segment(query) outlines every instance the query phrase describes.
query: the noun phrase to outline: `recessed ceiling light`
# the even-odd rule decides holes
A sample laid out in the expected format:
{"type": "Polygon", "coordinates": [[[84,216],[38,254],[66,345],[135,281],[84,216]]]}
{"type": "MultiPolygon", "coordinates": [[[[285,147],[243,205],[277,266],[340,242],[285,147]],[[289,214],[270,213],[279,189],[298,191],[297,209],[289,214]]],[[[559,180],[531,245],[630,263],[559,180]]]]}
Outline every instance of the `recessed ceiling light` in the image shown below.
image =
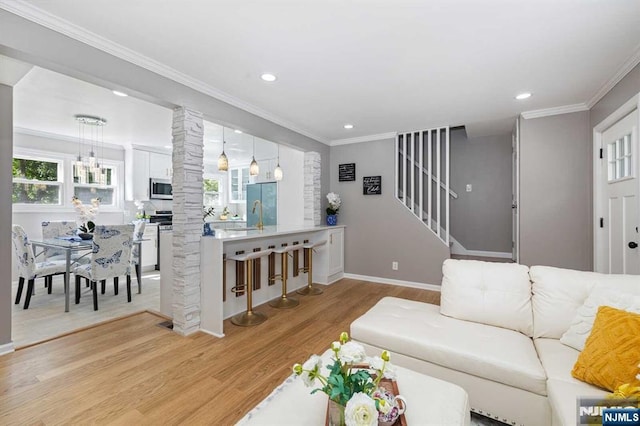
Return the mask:
{"type": "Polygon", "coordinates": [[[117,90],[113,90],[112,93],[117,96],[123,97],[127,97],[129,95],[125,93],[117,90]]]}
{"type": "Polygon", "coordinates": [[[173,148],[172,145],[165,145],[164,148],[168,149],[172,149],[173,148]]]}
{"type": "Polygon", "coordinates": [[[354,127],[354,125],[352,124],[344,124],[344,126],[342,126],[346,129],[353,129],[354,127]]]}
{"type": "Polygon", "coordinates": [[[242,134],[244,132],[240,131],[242,130],[236,129],[233,131],[238,134],[242,134]]]}
{"type": "Polygon", "coordinates": [[[519,93],[515,98],[518,100],[523,100],[528,98],[532,96],[533,95],[529,92],[519,93]]]}
{"type": "Polygon", "coordinates": [[[274,75],[269,73],[265,73],[261,75],[261,79],[267,82],[273,82],[278,78],[274,75]]]}

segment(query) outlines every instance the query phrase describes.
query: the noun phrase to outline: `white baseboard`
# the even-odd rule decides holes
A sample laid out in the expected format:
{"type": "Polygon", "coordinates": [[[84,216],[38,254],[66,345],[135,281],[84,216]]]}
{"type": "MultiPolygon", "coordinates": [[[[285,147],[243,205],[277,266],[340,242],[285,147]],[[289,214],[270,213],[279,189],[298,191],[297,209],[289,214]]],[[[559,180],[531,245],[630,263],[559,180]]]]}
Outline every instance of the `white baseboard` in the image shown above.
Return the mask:
{"type": "Polygon", "coordinates": [[[498,252],[486,251],[472,250],[468,250],[452,237],[451,238],[451,248],[450,250],[451,254],[463,255],[470,256],[489,257],[500,258],[505,258],[512,259],[513,256],[511,252],[498,252]]]}
{"type": "Polygon", "coordinates": [[[221,338],[225,337],[225,333],[221,334],[209,331],[201,328],[202,329],[198,330],[204,333],[218,338],[221,338]]]}
{"type": "Polygon", "coordinates": [[[12,342],[1,345],[0,346],[0,356],[10,353],[14,352],[15,350],[15,348],[13,342],[12,342]]]}
{"type": "Polygon", "coordinates": [[[373,282],[383,284],[394,285],[413,288],[423,289],[441,292],[441,286],[432,284],[400,280],[369,276],[361,275],[357,274],[345,273],[344,278],[354,279],[373,282]]]}

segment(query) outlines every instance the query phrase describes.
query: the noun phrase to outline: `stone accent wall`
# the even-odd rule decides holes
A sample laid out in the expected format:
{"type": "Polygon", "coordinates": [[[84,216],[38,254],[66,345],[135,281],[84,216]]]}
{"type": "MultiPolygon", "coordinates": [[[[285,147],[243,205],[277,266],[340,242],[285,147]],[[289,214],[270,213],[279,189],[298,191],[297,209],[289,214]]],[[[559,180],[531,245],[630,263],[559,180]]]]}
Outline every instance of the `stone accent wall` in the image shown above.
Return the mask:
{"type": "Polygon", "coordinates": [[[322,218],[321,199],[321,157],[319,153],[315,152],[305,152],[304,157],[304,217],[305,223],[311,223],[316,226],[321,224],[322,218]]]}
{"type": "Polygon", "coordinates": [[[201,309],[200,292],[200,239],[202,234],[203,222],[203,125],[202,114],[184,107],[174,109],[172,130],[173,140],[173,274],[173,317],[174,331],[184,336],[199,330],[201,309]]]}

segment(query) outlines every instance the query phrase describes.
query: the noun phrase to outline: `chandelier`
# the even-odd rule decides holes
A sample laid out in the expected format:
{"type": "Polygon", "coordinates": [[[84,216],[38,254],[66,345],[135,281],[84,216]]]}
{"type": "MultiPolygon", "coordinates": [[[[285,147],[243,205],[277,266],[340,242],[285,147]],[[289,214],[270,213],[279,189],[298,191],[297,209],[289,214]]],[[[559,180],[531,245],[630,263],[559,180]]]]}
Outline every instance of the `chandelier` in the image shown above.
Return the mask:
{"type": "Polygon", "coordinates": [[[99,117],[79,114],[74,116],[78,123],[78,154],[73,169],[74,182],[84,184],[106,184],[107,170],[96,155],[100,147],[102,160],[104,157],[104,126],[108,123],[106,119],[99,117]]]}

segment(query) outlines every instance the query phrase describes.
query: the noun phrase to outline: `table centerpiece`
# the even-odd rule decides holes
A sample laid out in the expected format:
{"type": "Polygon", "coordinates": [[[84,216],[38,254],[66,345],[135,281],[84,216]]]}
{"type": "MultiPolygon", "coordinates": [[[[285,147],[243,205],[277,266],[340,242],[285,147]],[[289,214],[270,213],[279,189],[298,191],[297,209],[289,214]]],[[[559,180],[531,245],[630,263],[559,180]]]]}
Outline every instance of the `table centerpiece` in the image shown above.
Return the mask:
{"type": "Polygon", "coordinates": [[[379,357],[367,357],[363,346],[356,342],[350,341],[347,332],[342,332],[338,341],[333,342],[331,346],[333,363],[328,365],[329,375],[322,375],[322,358],[314,354],[303,364],[295,364],[292,369],[296,376],[301,377],[307,387],[315,387],[316,381],[322,386],[311,390],[312,395],[320,390],[329,396],[327,420],[329,426],[364,426],[393,425],[404,412],[406,405],[404,399],[398,395],[392,395],[387,389],[379,386],[382,380],[395,380],[395,368],[390,362],[390,354],[385,349],[379,357]]]}

